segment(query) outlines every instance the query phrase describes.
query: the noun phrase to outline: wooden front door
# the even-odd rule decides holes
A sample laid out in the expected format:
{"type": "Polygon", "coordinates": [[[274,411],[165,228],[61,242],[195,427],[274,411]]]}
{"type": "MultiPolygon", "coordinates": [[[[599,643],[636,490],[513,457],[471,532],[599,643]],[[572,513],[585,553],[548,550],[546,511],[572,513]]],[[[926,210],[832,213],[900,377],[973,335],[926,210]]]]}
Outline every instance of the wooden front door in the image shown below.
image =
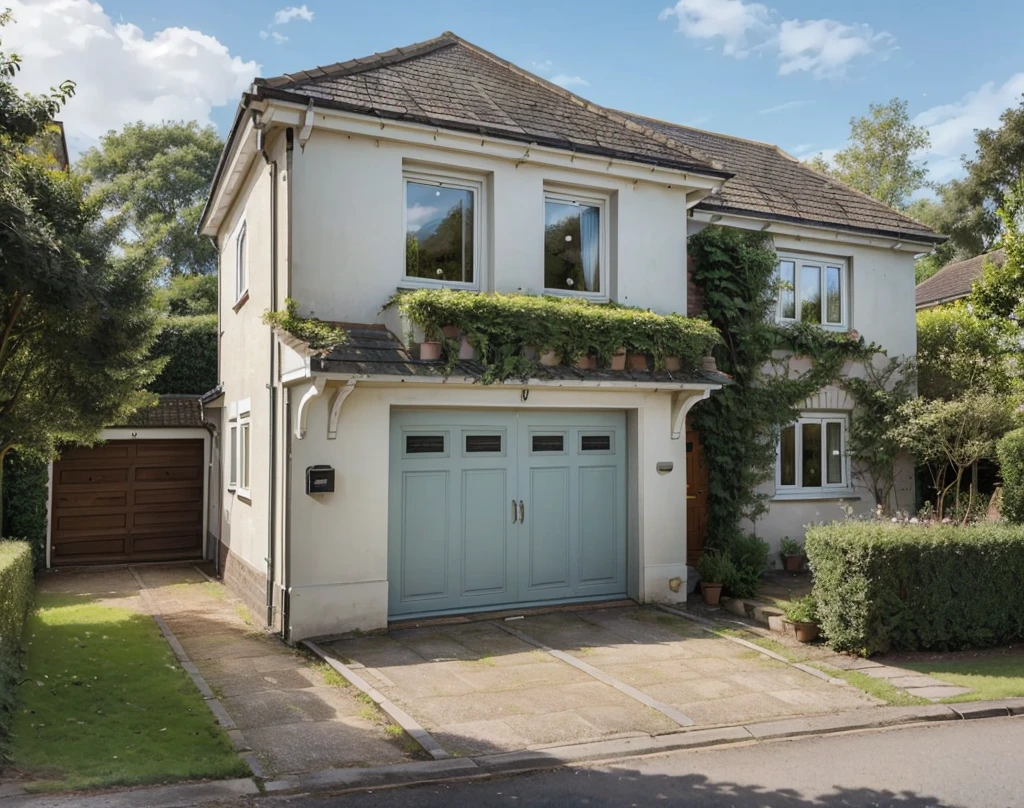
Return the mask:
{"type": "Polygon", "coordinates": [[[202,440],[131,440],[110,442],[91,448],[70,448],[54,463],[51,524],[51,563],[55,566],[71,564],[102,564],[199,558],[203,553],[204,445],[202,440]]]}
{"type": "Polygon", "coordinates": [[[709,506],[708,501],[708,473],[699,432],[687,429],[686,437],[687,557],[687,565],[695,566],[703,551],[707,535],[709,506]]]}

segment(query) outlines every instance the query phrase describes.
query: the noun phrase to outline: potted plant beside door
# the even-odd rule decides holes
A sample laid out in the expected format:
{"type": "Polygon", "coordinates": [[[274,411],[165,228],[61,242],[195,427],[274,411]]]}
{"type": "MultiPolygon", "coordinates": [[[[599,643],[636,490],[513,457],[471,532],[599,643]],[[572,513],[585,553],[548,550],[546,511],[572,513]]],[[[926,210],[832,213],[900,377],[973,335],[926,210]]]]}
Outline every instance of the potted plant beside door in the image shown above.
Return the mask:
{"type": "Polygon", "coordinates": [[[820,630],[818,619],[816,598],[812,593],[792,602],[785,610],[784,622],[789,625],[798,641],[804,643],[812,642],[818,637],[820,630]]]}
{"type": "Polygon", "coordinates": [[[802,571],[806,562],[806,557],[803,544],[787,536],[780,541],[780,555],[785,571],[792,573],[798,573],[802,571]]]}
{"type": "Polygon", "coordinates": [[[700,578],[701,593],[706,604],[710,606],[718,606],[723,586],[732,579],[735,574],[735,568],[730,556],[721,550],[709,549],[704,552],[698,562],[697,567],[700,578]]]}

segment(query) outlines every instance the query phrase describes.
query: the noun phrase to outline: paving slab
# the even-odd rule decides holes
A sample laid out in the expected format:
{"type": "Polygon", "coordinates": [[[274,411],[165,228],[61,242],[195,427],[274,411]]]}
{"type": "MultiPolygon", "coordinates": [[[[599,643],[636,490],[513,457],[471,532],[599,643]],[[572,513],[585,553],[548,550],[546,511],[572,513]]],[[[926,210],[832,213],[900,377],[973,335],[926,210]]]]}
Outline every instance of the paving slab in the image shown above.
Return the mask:
{"type": "Polygon", "coordinates": [[[941,684],[937,683],[931,686],[906,688],[906,690],[910,695],[933,701],[964,695],[972,692],[970,688],[941,684]]]}

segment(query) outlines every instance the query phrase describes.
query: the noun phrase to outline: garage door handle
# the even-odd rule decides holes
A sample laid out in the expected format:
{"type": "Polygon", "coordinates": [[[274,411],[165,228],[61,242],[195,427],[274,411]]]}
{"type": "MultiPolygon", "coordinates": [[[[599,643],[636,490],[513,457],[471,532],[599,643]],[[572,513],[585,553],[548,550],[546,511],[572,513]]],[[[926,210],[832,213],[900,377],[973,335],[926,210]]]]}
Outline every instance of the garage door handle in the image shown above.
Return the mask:
{"type": "Polygon", "coordinates": [[[515,524],[517,520],[517,508],[516,501],[514,498],[511,505],[512,509],[512,523],[515,524]]]}
{"type": "Polygon", "coordinates": [[[519,522],[524,524],[525,516],[525,509],[524,505],[523,500],[519,500],[519,522]]]}

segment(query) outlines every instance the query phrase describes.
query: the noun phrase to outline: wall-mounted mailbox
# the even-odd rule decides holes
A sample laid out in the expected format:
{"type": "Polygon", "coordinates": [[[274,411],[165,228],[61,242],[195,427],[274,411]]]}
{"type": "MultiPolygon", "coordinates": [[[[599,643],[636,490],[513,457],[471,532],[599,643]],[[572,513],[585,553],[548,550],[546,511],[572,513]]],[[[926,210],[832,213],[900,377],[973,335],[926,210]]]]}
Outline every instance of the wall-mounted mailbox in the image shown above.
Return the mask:
{"type": "Polygon", "coordinates": [[[666,474],[671,472],[674,467],[674,463],[671,461],[661,461],[656,463],[656,468],[657,472],[661,474],[666,474]]]}
{"type": "Polygon", "coordinates": [[[335,472],[334,468],[328,465],[315,465],[306,468],[306,493],[309,495],[328,493],[333,493],[335,489],[335,472]]]}

